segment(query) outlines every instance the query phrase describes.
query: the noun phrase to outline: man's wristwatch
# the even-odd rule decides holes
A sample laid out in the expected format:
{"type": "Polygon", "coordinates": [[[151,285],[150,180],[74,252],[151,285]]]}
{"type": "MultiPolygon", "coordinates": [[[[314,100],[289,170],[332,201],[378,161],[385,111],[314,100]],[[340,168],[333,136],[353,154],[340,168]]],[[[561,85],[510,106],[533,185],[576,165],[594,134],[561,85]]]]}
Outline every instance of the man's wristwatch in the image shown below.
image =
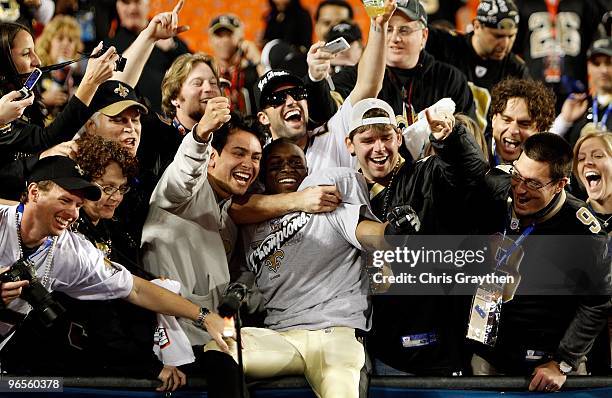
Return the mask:
{"type": "Polygon", "coordinates": [[[206,330],[205,325],[204,327],[204,322],[206,318],[210,313],[210,311],[205,307],[201,307],[197,318],[193,323],[195,326],[200,328],[204,330],[206,330]]]}
{"type": "Polygon", "coordinates": [[[569,373],[573,370],[573,367],[565,361],[562,360],[558,362],[560,371],[563,375],[567,375],[569,373]]]}

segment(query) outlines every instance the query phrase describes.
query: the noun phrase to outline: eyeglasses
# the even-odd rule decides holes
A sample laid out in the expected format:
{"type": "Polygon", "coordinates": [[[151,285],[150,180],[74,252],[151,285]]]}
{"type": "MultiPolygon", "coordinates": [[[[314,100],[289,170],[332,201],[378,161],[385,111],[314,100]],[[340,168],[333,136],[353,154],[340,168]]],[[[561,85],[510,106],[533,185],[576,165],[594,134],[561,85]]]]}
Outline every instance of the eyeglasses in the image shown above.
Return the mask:
{"type": "Polygon", "coordinates": [[[128,192],[130,191],[131,187],[127,185],[123,185],[119,187],[116,187],[111,185],[103,186],[97,183],[95,183],[106,195],[111,196],[118,192],[122,195],[124,195],[128,192]]]}
{"type": "Polygon", "coordinates": [[[276,107],[282,105],[286,102],[287,96],[289,95],[296,101],[304,100],[308,98],[308,93],[306,89],[302,87],[293,87],[291,88],[274,92],[265,96],[261,102],[267,106],[271,106],[276,107]]]}
{"type": "Polygon", "coordinates": [[[542,183],[536,180],[524,178],[518,171],[514,165],[513,165],[511,173],[511,177],[515,182],[520,183],[522,182],[528,189],[536,191],[541,189],[557,181],[558,180],[552,180],[545,184],[542,183]]]}
{"type": "Polygon", "coordinates": [[[392,26],[388,26],[387,31],[387,36],[391,36],[396,29],[397,31],[399,36],[402,37],[406,37],[413,33],[425,29],[423,28],[425,27],[421,26],[414,28],[409,27],[411,26],[409,26],[405,25],[396,27],[392,26]]]}

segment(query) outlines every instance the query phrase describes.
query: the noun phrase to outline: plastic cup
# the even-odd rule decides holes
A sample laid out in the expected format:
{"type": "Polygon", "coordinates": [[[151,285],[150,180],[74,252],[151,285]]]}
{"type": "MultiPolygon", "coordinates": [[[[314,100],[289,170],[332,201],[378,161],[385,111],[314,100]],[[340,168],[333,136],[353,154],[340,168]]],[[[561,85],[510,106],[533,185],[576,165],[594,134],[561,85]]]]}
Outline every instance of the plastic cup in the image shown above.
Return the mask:
{"type": "Polygon", "coordinates": [[[384,0],[362,0],[363,3],[367,14],[371,18],[379,16],[384,14],[385,7],[384,4],[384,0]]]}

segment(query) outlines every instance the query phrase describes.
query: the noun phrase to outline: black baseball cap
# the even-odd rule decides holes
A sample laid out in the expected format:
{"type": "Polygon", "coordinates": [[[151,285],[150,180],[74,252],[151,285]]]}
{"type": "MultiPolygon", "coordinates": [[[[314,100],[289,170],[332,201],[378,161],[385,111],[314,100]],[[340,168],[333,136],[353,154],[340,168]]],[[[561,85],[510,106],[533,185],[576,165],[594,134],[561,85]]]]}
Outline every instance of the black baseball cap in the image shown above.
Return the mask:
{"type": "Polygon", "coordinates": [[[603,55],[612,56],[612,38],[608,37],[604,38],[601,38],[594,41],[591,46],[587,52],[587,58],[591,58],[594,55],[602,54],[603,55]]]}
{"type": "Polygon", "coordinates": [[[330,29],[327,34],[325,38],[326,42],[330,42],[341,37],[345,38],[349,44],[353,43],[355,41],[361,41],[362,37],[361,31],[358,25],[348,22],[341,22],[330,29]]]}
{"type": "Polygon", "coordinates": [[[255,88],[255,97],[259,111],[267,106],[266,97],[272,93],[278,87],[282,84],[288,83],[300,87],[304,86],[303,80],[289,71],[281,69],[271,69],[259,78],[255,88]]]}
{"type": "Polygon", "coordinates": [[[519,13],[516,4],[511,0],[481,0],[478,6],[477,11],[476,20],[488,27],[496,29],[510,29],[518,27],[519,19],[519,13]]]}
{"type": "Polygon", "coordinates": [[[419,0],[398,0],[397,5],[396,12],[400,12],[406,16],[409,19],[413,21],[421,21],[427,28],[427,14],[423,6],[419,0]]]}
{"type": "Polygon", "coordinates": [[[142,113],[147,114],[148,110],[146,106],[140,102],[133,88],[127,84],[123,82],[115,80],[108,80],[99,86],[90,105],[92,109],[101,113],[107,116],[113,117],[119,114],[129,107],[136,106],[142,113]]]}
{"type": "Polygon", "coordinates": [[[69,158],[64,156],[50,156],[39,160],[34,165],[29,177],[28,182],[52,181],[61,187],[69,191],[78,190],[83,192],[85,199],[93,201],[99,200],[101,196],[101,191],[97,185],[91,183],[89,177],[80,167],[76,162],[69,158]]]}
{"type": "Polygon", "coordinates": [[[236,16],[229,14],[222,14],[213,19],[209,25],[209,32],[214,33],[220,29],[226,29],[232,31],[232,32],[242,27],[240,20],[236,16]]]}

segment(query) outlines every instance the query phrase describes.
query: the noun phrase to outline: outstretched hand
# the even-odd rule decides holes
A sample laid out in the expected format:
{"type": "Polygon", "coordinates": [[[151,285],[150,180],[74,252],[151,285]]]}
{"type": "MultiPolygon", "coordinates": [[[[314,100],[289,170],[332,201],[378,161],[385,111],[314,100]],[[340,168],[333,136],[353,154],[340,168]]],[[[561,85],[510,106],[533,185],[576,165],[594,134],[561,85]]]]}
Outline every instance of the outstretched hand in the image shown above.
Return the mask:
{"type": "Polygon", "coordinates": [[[149,32],[150,37],[156,40],[159,40],[171,38],[190,29],[190,27],[185,25],[179,25],[179,13],[182,9],[184,5],[184,0],[179,0],[171,12],[163,12],[155,15],[146,28],[149,32]]]}
{"type": "Polygon", "coordinates": [[[336,55],[320,49],[325,46],[326,42],[320,41],[313,44],[310,48],[307,55],[308,72],[313,81],[319,81],[325,79],[329,75],[331,68],[331,61],[336,55]]]}

